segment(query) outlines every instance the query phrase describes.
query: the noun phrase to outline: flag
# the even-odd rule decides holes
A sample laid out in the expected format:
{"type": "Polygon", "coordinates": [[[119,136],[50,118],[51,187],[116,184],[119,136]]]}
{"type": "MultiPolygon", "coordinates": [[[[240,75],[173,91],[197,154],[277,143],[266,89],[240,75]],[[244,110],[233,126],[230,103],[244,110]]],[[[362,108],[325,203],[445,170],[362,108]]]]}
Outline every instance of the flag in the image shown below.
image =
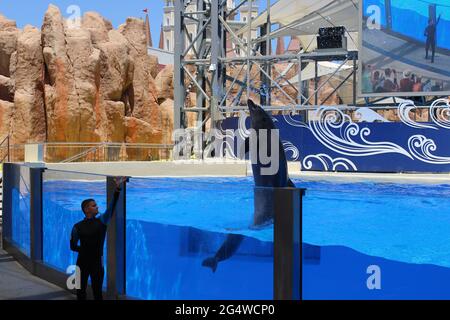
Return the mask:
{"type": "Polygon", "coordinates": [[[148,13],[148,9],[146,7],[143,11],[143,12],[148,13]]]}

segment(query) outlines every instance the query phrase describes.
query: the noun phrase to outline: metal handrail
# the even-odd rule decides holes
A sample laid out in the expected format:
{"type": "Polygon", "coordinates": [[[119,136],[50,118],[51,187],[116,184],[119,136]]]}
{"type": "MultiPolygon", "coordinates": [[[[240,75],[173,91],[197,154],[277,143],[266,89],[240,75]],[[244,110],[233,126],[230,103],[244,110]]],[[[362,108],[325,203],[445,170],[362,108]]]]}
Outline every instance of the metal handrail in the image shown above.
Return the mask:
{"type": "Polygon", "coordinates": [[[0,148],[5,148],[1,146],[3,145],[6,140],[7,142],[7,149],[6,154],[0,161],[0,163],[3,163],[6,158],[8,159],[8,162],[10,162],[10,137],[8,134],[2,141],[0,144],[0,148]]]}
{"type": "MultiPolygon", "coordinates": [[[[0,157],[0,161],[4,161],[8,157],[8,162],[13,161],[24,161],[23,156],[24,156],[23,152],[25,145],[36,144],[44,145],[44,157],[45,159],[54,152],[58,152],[58,150],[67,151],[51,157],[56,162],[68,162],[73,161],[98,150],[101,155],[92,161],[96,162],[100,161],[103,154],[104,161],[124,161],[124,159],[120,160],[114,156],[109,160],[111,156],[107,155],[109,149],[122,148],[135,152],[140,149],[145,150],[152,150],[156,152],[162,152],[164,153],[158,156],[158,159],[169,159],[170,157],[169,153],[165,154],[164,151],[170,152],[174,146],[173,144],[140,143],[128,143],[106,142],[49,142],[21,143],[9,144],[10,139],[5,138],[0,144],[0,151],[7,148],[8,152],[2,159],[3,151],[0,157]],[[78,153],[69,157],[71,158],[64,159],[64,154],[71,154],[78,153]],[[8,141],[8,146],[5,145],[5,141],[8,141]],[[106,153],[102,153],[102,149],[106,153]],[[74,150],[75,147],[79,150],[74,150]],[[80,149],[83,150],[80,154],[80,149]],[[16,154],[17,150],[20,153],[16,154]]],[[[124,157],[128,158],[126,155],[121,153],[120,158],[124,157]]],[[[151,155],[150,158],[145,160],[152,160],[151,155]]],[[[142,158],[141,156],[137,156],[138,158],[142,158]]],[[[133,159],[134,155],[130,158],[133,159]]]]}
{"type": "Polygon", "coordinates": [[[101,145],[99,145],[91,148],[78,154],[61,161],[61,163],[73,162],[71,161],[77,160],[82,157],[88,154],[93,151],[96,151],[99,147],[100,149],[101,145]]]}

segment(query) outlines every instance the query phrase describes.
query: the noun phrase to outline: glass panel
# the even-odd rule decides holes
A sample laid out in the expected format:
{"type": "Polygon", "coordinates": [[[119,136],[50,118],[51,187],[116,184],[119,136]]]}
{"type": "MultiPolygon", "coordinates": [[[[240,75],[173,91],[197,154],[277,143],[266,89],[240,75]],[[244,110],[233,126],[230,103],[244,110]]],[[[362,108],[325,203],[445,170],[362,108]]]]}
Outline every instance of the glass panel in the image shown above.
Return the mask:
{"type": "Polygon", "coordinates": [[[309,182],[294,180],[296,185],[308,188],[303,201],[303,291],[305,299],[450,299],[450,288],[444,284],[450,282],[450,243],[447,238],[450,231],[450,185],[413,185],[390,183],[309,182]]]}
{"type": "Polygon", "coordinates": [[[273,299],[273,226],[257,230],[249,229],[253,214],[253,180],[248,178],[132,178],[127,185],[126,268],[126,290],[128,296],[146,299],[273,299]],[[215,263],[207,259],[217,254],[225,259],[219,263],[214,273],[210,267],[202,266],[203,261],[212,267],[215,263]],[[222,246],[227,249],[217,253],[222,246]]]}
{"type": "MultiPolygon", "coordinates": [[[[43,175],[43,259],[46,264],[59,270],[65,273],[69,266],[76,264],[77,253],[70,250],[70,242],[72,227],[78,222],[84,219],[84,215],[81,209],[81,203],[84,199],[91,198],[95,199],[101,214],[106,210],[106,176],[51,170],[46,170],[43,175]]],[[[106,269],[106,240],[103,253],[105,271],[106,269]]],[[[103,284],[106,288],[106,279],[103,284]]]]}
{"type": "Polygon", "coordinates": [[[26,166],[20,166],[20,175],[18,185],[15,185],[12,189],[12,232],[11,237],[14,244],[24,253],[29,256],[30,254],[30,168],[26,166]]]}
{"type": "MultiPolygon", "coordinates": [[[[437,47],[441,48],[450,49],[450,3],[446,0],[446,5],[437,5],[436,9],[436,13],[437,17],[441,16],[439,23],[437,24],[436,35],[437,43],[437,47]]],[[[441,0],[442,4],[445,2],[441,0]]]]}
{"type": "Polygon", "coordinates": [[[424,30],[427,27],[428,21],[429,4],[424,1],[413,1],[395,0],[391,0],[392,26],[393,31],[397,32],[403,35],[408,36],[414,39],[425,42],[424,30]]]}

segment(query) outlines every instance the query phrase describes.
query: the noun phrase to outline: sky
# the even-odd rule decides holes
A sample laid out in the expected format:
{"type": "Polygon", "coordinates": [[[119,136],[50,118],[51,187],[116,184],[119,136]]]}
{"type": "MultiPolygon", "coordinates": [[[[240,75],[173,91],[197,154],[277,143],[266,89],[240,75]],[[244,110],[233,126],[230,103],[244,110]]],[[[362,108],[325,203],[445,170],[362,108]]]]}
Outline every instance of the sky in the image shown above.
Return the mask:
{"type": "Polygon", "coordinates": [[[95,11],[111,22],[116,29],[120,24],[125,23],[127,17],[135,17],[145,19],[145,14],[142,9],[148,8],[151,32],[152,34],[153,45],[157,47],[159,42],[160,26],[162,22],[163,8],[163,0],[129,0],[125,1],[115,0],[22,0],[0,0],[0,13],[10,19],[15,20],[18,27],[23,28],[26,24],[30,24],[39,28],[42,26],[44,16],[49,4],[53,4],[59,7],[62,15],[66,18],[70,17],[74,11],[66,12],[74,5],[80,8],[81,15],[89,11],[95,11]]]}
{"type": "MultiPolygon", "coordinates": [[[[116,29],[120,24],[125,23],[127,17],[145,18],[145,14],[142,9],[148,8],[151,32],[152,36],[153,46],[157,47],[159,43],[160,28],[162,21],[164,0],[128,0],[124,1],[116,0],[0,0],[0,13],[10,19],[15,20],[18,27],[21,28],[28,24],[41,28],[44,16],[49,4],[53,4],[59,7],[61,13],[66,19],[72,15],[71,6],[78,6],[82,16],[86,11],[95,11],[111,22],[116,29]]],[[[260,12],[265,9],[267,0],[262,0],[259,7],[260,12]]],[[[270,0],[273,4],[275,0],[270,0]]]]}

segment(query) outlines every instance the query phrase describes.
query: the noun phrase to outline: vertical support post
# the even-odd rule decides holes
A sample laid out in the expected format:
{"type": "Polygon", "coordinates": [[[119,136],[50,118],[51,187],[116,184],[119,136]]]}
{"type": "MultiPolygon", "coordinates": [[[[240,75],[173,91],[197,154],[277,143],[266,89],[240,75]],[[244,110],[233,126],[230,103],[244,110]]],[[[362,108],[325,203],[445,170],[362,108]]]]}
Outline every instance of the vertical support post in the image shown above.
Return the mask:
{"type": "Polygon", "coordinates": [[[385,0],[385,6],[386,24],[386,28],[389,30],[393,29],[392,28],[392,13],[391,0],[385,0]]]}
{"type": "Polygon", "coordinates": [[[250,99],[250,93],[251,73],[251,68],[252,66],[250,61],[251,51],[251,39],[252,17],[251,17],[253,1],[252,0],[248,0],[247,4],[248,8],[247,19],[248,26],[247,41],[246,46],[247,44],[246,52],[247,60],[247,89],[246,93],[247,95],[247,99],[250,99]]]}
{"type": "MultiPolygon", "coordinates": [[[[206,50],[206,28],[199,37],[196,43],[195,47],[198,54],[198,59],[203,59],[207,57],[205,56],[206,50]]],[[[206,72],[204,63],[196,66],[197,70],[196,80],[205,92],[207,92],[206,85],[206,72]]],[[[206,100],[204,96],[200,90],[196,90],[196,106],[198,110],[204,110],[206,107],[206,100]]],[[[200,128],[197,128],[197,124],[203,123],[204,118],[206,116],[204,111],[198,111],[198,115],[197,119],[196,130],[202,133],[206,132],[204,123],[200,128]]],[[[197,141],[199,150],[193,150],[199,158],[203,160],[203,151],[205,148],[205,142],[202,136],[201,141],[197,141]]],[[[204,15],[197,15],[198,22],[196,32],[199,32],[205,23],[205,19],[204,15]]],[[[206,5],[204,0],[197,0],[197,11],[206,11],[206,5]]],[[[194,132],[194,139],[197,139],[197,136],[194,132]]]]}
{"type": "Polygon", "coordinates": [[[10,137],[8,134],[7,139],[7,157],[9,163],[10,161],[10,137]]]}
{"type": "Polygon", "coordinates": [[[224,43],[222,36],[222,27],[219,21],[219,15],[224,19],[224,14],[223,5],[219,4],[219,0],[211,0],[211,64],[210,69],[213,73],[212,80],[212,97],[210,103],[210,107],[211,129],[215,129],[218,118],[218,107],[221,100],[224,86],[224,79],[222,69],[223,67],[219,59],[226,49],[222,48],[224,43]]]}
{"type": "Polygon", "coordinates": [[[353,57],[353,102],[353,106],[356,106],[356,100],[357,92],[356,94],[357,88],[357,70],[358,68],[356,54],[354,53],[352,53],[353,57]]]}
{"type": "Polygon", "coordinates": [[[184,20],[184,0],[174,0],[175,4],[174,15],[175,20],[174,27],[175,36],[174,51],[174,130],[186,127],[185,126],[184,121],[184,111],[183,111],[185,102],[184,71],[182,63],[184,58],[183,54],[185,49],[185,41],[184,20]]]}
{"type": "MultiPolygon", "coordinates": [[[[298,105],[302,106],[304,101],[303,94],[303,90],[302,71],[302,56],[303,55],[299,54],[298,59],[298,94],[297,101],[298,105]]],[[[304,122],[308,122],[308,111],[306,110],[300,110],[299,114],[302,116],[304,122]]]]}
{"type": "MultiPolygon", "coordinates": [[[[268,105],[267,92],[266,90],[262,91],[260,87],[260,105],[265,106],[263,105],[268,105]]],[[[263,41],[265,42],[261,42],[260,48],[260,52],[262,56],[266,56],[268,53],[268,48],[267,41],[263,41]]],[[[260,28],[260,36],[263,37],[267,36],[267,34],[271,32],[269,31],[268,30],[269,26],[267,22],[266,24],[263,24],[260,28]]],[[[266,76],[262,70],[260,71],[261,87],[263,87],[268,88],[267,83],[268,78],[266,76]]],[[[264,66],[265,71],[267,74],[268,65],[267,61],[266,63],[265,61],[264,66]]]]}
{"type": "MultiPolygon", "coordinates": [[[[117,299],[118,296],[126,294],[126,241],[126,183],[123,183],[121,192],[111,220],[110,220],[107,231],[107,295],[108,299],[117,299]]],[[[107,189],[107,203],[110,203],[113,198],[115,187],[114,177],[107,177],[106,185],[107,189]]]]}
{"type": "Polygon", "coordinates": [[[301,69],[302,61],[302,57],[300,53],[298,56],[298,89],[297,104],[300,105],[303,103],[303,99],[302,97],[303,93],[302,78],[302,73],[301,75],[302,67],[301,69]]]}
{"type": "Polygon", "coordinates": [[[319,61],[315,60],[315,69],[314,86],[314,96],[315,94],[314,101],[314,105],[317,106],[318,104],[318,90],[318,62],[319,61]]]}
{"type": "Polygon", "coordinates": [[[305,189],[293,188],[274,188],[274,199],[273,203],[274,209],[274,300],[301,300],[302,298],[302,232],[302,198],[305,193],[305,189]]]}
{"type": "Polygon", "coordinates": [[[42,189],[42,174],[45,169],[41,167],[36,168],[30,168],[30,243],[30,256],[31,260],[36,261],[43,261],[43,222],[42,189]]]}
{"type": "MultiPolygon", "coordinates": [[[[269,35],[270,35],[272,30],[271,17],[270,11],[271,5],[271,0],[267,0],[266,6],[267,14],[267,35],[269,35]]],[[[267,94],[266,98],[266,102],[268,106],[271,106],[271,80],[268,78],[266,78],[266,94],[267,94]]],[[[272,51],[271,38],[267,36],[266,41],[266,50],[268,53],[268,55],[272,55],[272,51]]],[[[266,72],[271,78],[272,74],[272,62],[267,62],[266,67],[266,72]]]]}
{"type": "Polygon", "coordinates": [[[2,243],[4,239],[11,240],[12,236],[12,189],[14,185],[14,179],[15,165],[11,163],[3,163],[3,188],[2,217],[2,243]]]}

